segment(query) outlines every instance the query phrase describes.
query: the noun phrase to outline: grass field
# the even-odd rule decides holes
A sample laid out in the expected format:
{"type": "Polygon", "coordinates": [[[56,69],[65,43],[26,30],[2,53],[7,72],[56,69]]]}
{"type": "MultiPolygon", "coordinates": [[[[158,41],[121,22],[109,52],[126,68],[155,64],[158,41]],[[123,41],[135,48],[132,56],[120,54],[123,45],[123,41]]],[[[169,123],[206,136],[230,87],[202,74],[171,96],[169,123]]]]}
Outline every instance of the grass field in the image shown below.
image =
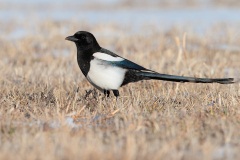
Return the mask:
{"type": "Polygon", "coordinates": [[[47,160],[60,159],[64,160],[87,159],[177,159],[181,160],[200,159],[240,159],[240,87],[238,83],[229,85],[209,84],[176,83],[160,81],[144,81],[127,85],[120,89],[120,97],[117,101],[113,96],[106,98],[99,92],[95,90],[90,93],[93,88],[85,79],[77,65],[75,45],[63,39],[67,36],[73,34],[81,27],[94,33],[101,46],[108,48],[125,57],[146,67],[161,73],[201,77],[216,78],[231,77],[238,78],[240,71],[240,53],[239,48],[223,48],[222,44],[233,46],[240,46],[240,36],[236,36],[237,29],[217,26],[202,34],[189,33],[185,30],[173,28],[163,32],[153,28],[150,32],[140,32],[129,34],[127,29],[120,29],[114,26],[97,25],[93,27],[72,22],[72,28],[64,28],[67,22],[47,21],[40,23],[35,34],[28,34],[11,40],[7,37],[14,31],[14,25],[10,24],[1,25],[1,29],[6,32],[0,36],[0,126],[0,159],[43,159],[47,160]],[[100,33],[107,30],[112,30],[115,35],[109,36],[100,33]]]}

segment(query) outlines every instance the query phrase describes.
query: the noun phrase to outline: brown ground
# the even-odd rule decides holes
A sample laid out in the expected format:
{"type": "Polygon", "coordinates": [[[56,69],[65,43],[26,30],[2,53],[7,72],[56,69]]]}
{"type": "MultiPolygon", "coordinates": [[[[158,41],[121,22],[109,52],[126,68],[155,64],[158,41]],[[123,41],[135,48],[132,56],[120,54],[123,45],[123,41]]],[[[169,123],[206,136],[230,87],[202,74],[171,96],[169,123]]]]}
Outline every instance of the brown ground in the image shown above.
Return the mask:
{"type": "MultiPolygon", "coordinates": [[[[128,85],[120,89],[120,98],[116,101],[114,97],[106,98],[96,90],[89,94],[87,93],[94,88],[85,79],[77,66],[75,45],[63,39],[78,30],[78,27],[68,28],[63,33],[65,22],[51,22],[47,21],[40,24],[38,34],[30,34],[14,40],[9,39],[5,36],[0,36],[0,155],[0,159],[43,159],[47,160],[60,159],[154,159],[236,159],[240,159],[240,84],[227,85],[213,84],[205,84],[175,83],[160,81],[145,81],[128,85]]],[[[201,77],[239,77],[240,63],[239,50],[225,49],[217,49],[214,44],[240,45],[240,40],[234,29],[225,28],[222,35],[216,38],[214,33],[219,29],[214,28],[202,36],[191,33],[184,34],[185,30],[171,29],[166,32],[161,32],[154,29],[149,33],[127,34],[127,30],[122,29],[109,25],[108,27],[99,25],[91,28],[86,24],[85,28],[95,33],[99,33],[105,30],[113,30],[118,35],[108,36],[101,34],[95,34],[101,46],[108,48],[125,57],[146,67],[162,73],[201,77]]],[[[11,33],[14,25],[2,26],[6,35],[11,33]]],[[[80,26],[73,22],[69,22],[76,26],[80,26]]]]}

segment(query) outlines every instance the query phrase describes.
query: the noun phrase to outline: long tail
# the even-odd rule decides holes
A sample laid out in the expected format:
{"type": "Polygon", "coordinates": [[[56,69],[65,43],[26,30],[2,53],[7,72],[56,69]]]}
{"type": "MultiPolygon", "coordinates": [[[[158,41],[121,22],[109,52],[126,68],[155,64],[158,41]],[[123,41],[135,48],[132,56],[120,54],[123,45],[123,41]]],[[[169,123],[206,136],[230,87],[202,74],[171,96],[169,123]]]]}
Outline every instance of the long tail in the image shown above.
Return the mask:
{"type": "Polygon", "coordinates": [[[203,78],[187,77],[171,75],[156,73],[158,72],[148,71],[143,71],[136,73],[139,76],[145,77],[151,79],[163,80],[167,81],[180,82],[184,82],[201,83],[215,83],[226,84],[230,84],[234,83],[234,79],[232,78],[219,78],[213,79],[203,78]]]}

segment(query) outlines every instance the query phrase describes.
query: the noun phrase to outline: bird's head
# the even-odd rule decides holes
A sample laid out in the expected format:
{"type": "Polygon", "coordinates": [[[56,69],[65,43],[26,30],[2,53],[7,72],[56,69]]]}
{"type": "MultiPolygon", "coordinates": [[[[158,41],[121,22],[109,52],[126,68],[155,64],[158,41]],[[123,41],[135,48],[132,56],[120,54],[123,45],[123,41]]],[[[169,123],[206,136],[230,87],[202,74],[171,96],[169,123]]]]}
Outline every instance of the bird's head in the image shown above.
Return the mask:
{"type": "Polygon", "coordinates": [[[89,32],[83,31],[80,31],[76,32],[73,36],[69,36],[64,39],[74,42],[76,45],[78,50],[82,52],[85,51],[89,51],[93,52],[97,51],[101,48],[98,43],[94,36],[89,32]]]}

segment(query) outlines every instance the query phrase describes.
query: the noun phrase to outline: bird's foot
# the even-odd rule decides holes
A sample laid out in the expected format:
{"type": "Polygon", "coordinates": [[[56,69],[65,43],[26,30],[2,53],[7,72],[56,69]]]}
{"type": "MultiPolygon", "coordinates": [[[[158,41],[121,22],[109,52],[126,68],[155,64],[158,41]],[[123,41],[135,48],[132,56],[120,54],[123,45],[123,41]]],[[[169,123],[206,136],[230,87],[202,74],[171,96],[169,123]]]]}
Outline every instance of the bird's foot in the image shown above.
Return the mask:
{"type": "Polygon", "coordinates": [[[110,93],[110,91],[108,90],[104,90],[104,95],[108,97],[109,97],[110,93]]]}
{"type": "Polygon", "coordinates": [[[119,96],[120,95],[118,90],[113,90],[113,93],[116,98],[116,100],[119,96]]]}

